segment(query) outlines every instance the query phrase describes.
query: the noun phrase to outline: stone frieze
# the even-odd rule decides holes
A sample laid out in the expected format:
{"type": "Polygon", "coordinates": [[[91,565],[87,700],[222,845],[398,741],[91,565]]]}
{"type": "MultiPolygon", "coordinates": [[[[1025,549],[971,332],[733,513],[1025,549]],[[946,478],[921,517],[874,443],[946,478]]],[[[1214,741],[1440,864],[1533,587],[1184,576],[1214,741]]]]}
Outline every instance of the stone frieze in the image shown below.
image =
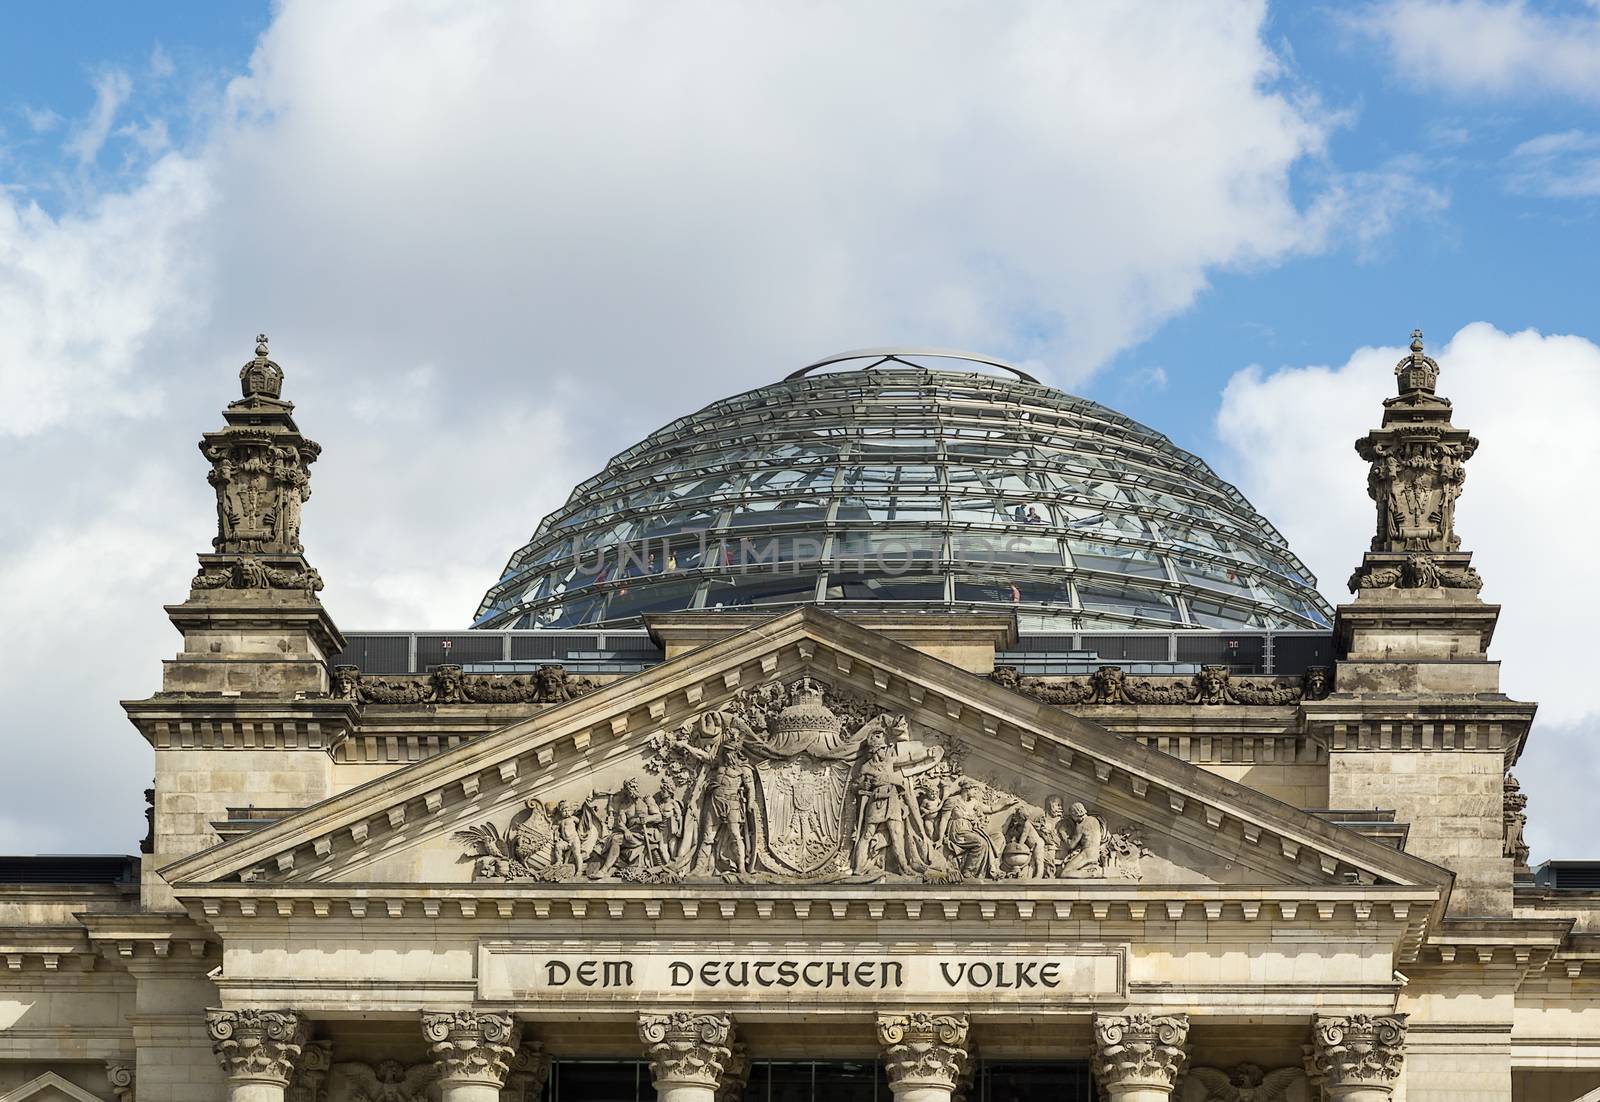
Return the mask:
{"type": "Polygon", "coordinates": [[[990,680],[1045,703],[1059,705],[1285,705],[1324,698],[1332,689],[1328,667],[1311,666],[1300,679],[1235,679],[1226,665],[1206,665],[1190,677],[1130,678],[1120,666],[1106,664],[1084,678],[1047,679],[1023,675],[1014,667],[998,666],[990,676],[990,680]]]}
{"type": "Polygon", "coordinates": [[[483,823],[455,835],[479,880],[782,883],[872,882],[889,879],[943,883],[1012,879],[1140,879],[1145,848],[1134,832],[1057,795],[1034,806],[996,781],[982,780],[963,772],[961,745],[913,733],[905,717],[881,711],[869,702],[804,679],[741,690],[725,707],[704,711],[676,729],[653,737],[640,773],[626,777],[615,791],[557,800],[530,799],[508,823],[483,823]]]}

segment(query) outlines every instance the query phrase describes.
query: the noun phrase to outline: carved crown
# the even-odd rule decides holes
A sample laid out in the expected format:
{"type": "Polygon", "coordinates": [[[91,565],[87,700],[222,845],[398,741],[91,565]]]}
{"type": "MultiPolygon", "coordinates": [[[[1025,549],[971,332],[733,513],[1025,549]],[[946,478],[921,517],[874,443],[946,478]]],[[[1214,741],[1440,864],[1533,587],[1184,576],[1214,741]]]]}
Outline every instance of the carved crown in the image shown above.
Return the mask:
{"type": "Polygon", "coordinates": [[[841,721],[825,704],[822,690],[813,683],[806,681],[799,687],[795,700],[780,712],[774,721],[779,735],[800,735],[835,731],[841,721]]]}
{"type": "Polygon", "coordinates": [[[1440,368],[1436,361],[1424,354],[1423,335],[1421,329],[1415,329],[1412,334],[1409,354],[1397,363],[1395,370],[1401,394],[1417,391],[1434,392],[1440,368]]]}
{"type": "Polygon", "coordinates": [[[241,388],[244,398],[263,397],[280,399],[284,374],[280,366],[268,358],[268,338],[264,333],[257,336],[255,358],[245,363],[240,371],[241,388]]]}

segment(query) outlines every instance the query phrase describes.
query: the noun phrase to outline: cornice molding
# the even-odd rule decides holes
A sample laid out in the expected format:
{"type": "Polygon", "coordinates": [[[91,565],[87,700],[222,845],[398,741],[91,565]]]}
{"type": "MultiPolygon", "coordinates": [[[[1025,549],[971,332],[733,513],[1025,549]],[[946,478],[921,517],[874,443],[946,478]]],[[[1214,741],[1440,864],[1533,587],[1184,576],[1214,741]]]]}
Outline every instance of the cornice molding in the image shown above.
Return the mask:
{"type": "Polygon", "coordinates": [[[1124,739],[1095,724],[1017,694],[825,613],[806,607],[594,692],[315,806],[243,838],[173,863],[161,872],[192,895],[200,884],[256,868],[255,878],[299,879],[333,874],[345,854],[371,855],[393,834],[396,844],[414,844],[418,822],[431,834],[518,804],[545,779],[569,778],[580,760],[612,759],[624,744],[643,740],[731,697],[740,686],[804,673],[873,697],[937,731],[959,734],[982,757],[1023,762],[1044,756],[1053,771],[1077,776],[1131,817],[1157,815],[1179,842],[1202,849],[1224,846],[1239,860],[1287,882],[1392,881],[1447,889],[1452,877],[1445,869],[1367,839],[1249,789],[1124,739]]]}

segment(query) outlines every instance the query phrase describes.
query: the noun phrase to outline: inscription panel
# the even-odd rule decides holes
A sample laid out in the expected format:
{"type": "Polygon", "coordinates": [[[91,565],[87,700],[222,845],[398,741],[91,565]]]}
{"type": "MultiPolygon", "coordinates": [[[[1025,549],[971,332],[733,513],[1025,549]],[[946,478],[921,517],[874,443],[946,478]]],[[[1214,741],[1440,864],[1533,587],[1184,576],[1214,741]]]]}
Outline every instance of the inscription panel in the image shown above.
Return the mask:
{"type": "Polygon", "coordinates": [[[900,1004],[981,1005],[999,1002],[1049,1005],[1084,1004],[1126,997],[1126,946],[1081,943],[991,947],[975,952],[964,946],[888,946],[870,943],[825,949],[812,945],[630,945],[576,946],[570,943],[530,941],[491,941],[479,946],[478,994],[482,1000],[524,1003],[610,1003],[696,1001],[777,1004],[794,1001],[873,1005],[887,1001],[900,1004]]]}

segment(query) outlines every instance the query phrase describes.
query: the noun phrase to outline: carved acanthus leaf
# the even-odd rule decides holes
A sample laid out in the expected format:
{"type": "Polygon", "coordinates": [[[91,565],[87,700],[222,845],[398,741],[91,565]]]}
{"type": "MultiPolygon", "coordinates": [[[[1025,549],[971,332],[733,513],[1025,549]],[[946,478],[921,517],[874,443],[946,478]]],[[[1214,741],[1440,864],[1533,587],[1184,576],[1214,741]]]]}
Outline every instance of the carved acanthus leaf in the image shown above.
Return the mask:
{"type": "Polygon", "coordinates": [[[441,1081],[487,1084],[503,1087],[512,1060],[520,1042],[520,1024],[508,1015],[482,1012],[459,1011],[422,1014],[423,1033],[438,1067],[441,1081]]]}
{"type": "Polygon", "coordinates": [[[662,1014],[640,1014],[638,1021],[639,1036],[645,1046],[654,1082],[659,1090],[663,1084],[695,1085],[715,1089],[730,1057],[734,1026],[731,1015],[679,1011],[662,1014]]]}
{"type": "Polygon", "coordinates": [[[1188,1016],[1137,1014],[1118,1016],[1096,1014],[1093,1025],[1095,1042],[1092,1070],[1103,1089],[1138,1086],[1170,1091],[1184,1067],[1187,1058],[1185,1048],[1188,1026],[1188,1016]]]}
{"type": "Polygon", "coordinates": [[[1399,1078],[1403,1067],[1406,1030],[1406,1015],[1333,1017],[1320,1015],[1313,1018],[1313,1059],[1315,1068],[1329,1087],[1353,1085],[1370,1086],[1388,1086],[1399,1078]]]}
{"type": "Polygon", "coordinates": [[[308,1022],[298,1011],[246,1008],[235,1010],[212,1009],[207,1011],[207,1026],[215,1054],[229,1078],[274,1082],[287,1086],[293,1075],[295,1066],[309,1038],[308,1022]]]}
{"type": "Polygon", "coordinates": [[[904,1088],[931,1087],[953,1090],[961,1080],[969,1061],[968,1039],[969,1023],[967,1015],[912,1012],[903,1014],[879,1014],[876,1021],[879,1040],[883,1047],[886,1071],[891,1084],[904,1088]]]}

